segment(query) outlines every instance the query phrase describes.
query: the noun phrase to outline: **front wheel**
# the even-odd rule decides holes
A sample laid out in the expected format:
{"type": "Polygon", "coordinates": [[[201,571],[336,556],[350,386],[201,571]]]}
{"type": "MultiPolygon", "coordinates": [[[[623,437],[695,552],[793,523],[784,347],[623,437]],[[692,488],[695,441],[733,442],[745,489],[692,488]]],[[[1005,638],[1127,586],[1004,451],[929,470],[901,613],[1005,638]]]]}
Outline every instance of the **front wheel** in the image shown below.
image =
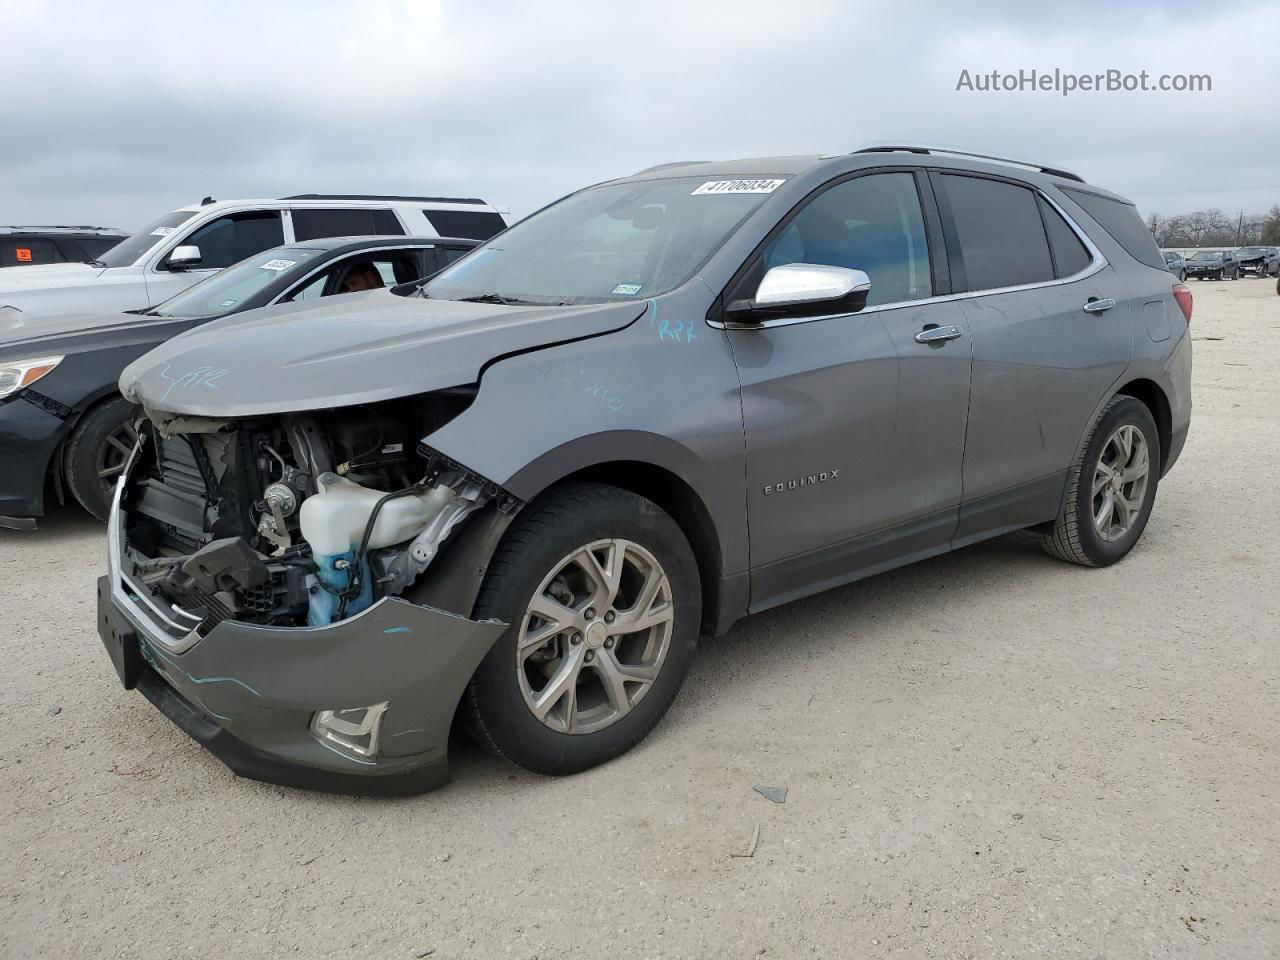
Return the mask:
{"type": "Polygon", "coordinates": [[[115,397],[90,410],[75,427],[66,446],[64,462],[64,473],[68,487],[75,498],[87,511],[99,520],[106,521],[116,483],[138,438],[134,423],[139,408],[122,397],[115,397]]]}
{"type": "Polygon", "coordinates": [[[513,524],[491,561],[474,613],[476,619],[497,618],[511,625],[483,660],[465,693],[463,719],[470,733],[485,748],[537,773],[560,775],[581,771],[616,757],[644,739],[674,700],[695,652],[701,617],[700,577],[692,549],[677,523],[655,504],[631,492],[603,485],[581,484],[563,488],[532,504],[513,524]]]}
{"type": "Polygon", "coordinates": [[[1118,395],[1109,401],[1096,421],[1069,473],[1067,494],[1063,508],[1051,531],[1040,535],[1041,545],[1050,555],[1085,566],[1100,567],[1111,565],[1124,557],[1136,544],[1145,529],[1157,491],[1162,454],[1154,418],[1144,403],[1130,396],[1118,395]]]}

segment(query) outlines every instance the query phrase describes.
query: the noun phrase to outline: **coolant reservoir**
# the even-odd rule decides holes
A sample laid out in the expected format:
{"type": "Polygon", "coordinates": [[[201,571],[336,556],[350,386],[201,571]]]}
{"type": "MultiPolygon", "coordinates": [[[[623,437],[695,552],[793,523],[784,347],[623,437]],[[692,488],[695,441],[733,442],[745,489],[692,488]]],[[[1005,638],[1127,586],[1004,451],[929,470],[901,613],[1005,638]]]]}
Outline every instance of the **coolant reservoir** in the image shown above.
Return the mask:
{"type": "MultiPolygon", "coordinates": [[[[365,527],[376,504],[387,493],[366,487],[332,473],[323,473],[317,479],[318,492],[303,501],[299,520],[302,535],[317,556],[333,556],[347,553],[360,544],[365,527]]],[[[451,497],[448,488],[436,487],[418,494],[398,497],[387,501],[379,512],[368,545],[370,549],[382,548],[406,541],[416,536],[451,497]]]]}

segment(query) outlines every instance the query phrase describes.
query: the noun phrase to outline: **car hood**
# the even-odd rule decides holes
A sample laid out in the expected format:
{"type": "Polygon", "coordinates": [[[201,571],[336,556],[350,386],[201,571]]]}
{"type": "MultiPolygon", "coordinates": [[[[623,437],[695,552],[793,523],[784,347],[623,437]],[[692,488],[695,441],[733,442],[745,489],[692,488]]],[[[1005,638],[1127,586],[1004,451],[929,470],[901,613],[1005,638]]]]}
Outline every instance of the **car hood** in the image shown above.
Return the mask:
{"type": "Polygon", "coordinates": [[[101,275],[106,268],[94,266],[84,263],[63,263],[18,267],[7,267],[0,271],[0,305],[4,304],[4,295],[8,292],[25,292],[38,289],[71,286],[94,280],[101,275]]]}
{"type": "Polygon", "coordinates": [[[174,414],[227,418],[293,412],[377,401],[478,382],[483,367],[493,359],[567,341],[605,334],[628,326],[642,315],[647,305],[633,302],[557,307],[515,306],[402,297],[380,290],[367,294],[341,296],[328,303],[290,304],[253,310],[216,320],[166,342],[125,368],[119,384],[123,394],[152,410],[174,414]]]}
{"type": "Polygon", "coordinates": [[[0,358],[15,359],[75,353],[153,336],[166,328],[184,328],[197,321],[165,318],[129,313],[86,314],[28,317],[22,312],[0,309],[0,358]]]}

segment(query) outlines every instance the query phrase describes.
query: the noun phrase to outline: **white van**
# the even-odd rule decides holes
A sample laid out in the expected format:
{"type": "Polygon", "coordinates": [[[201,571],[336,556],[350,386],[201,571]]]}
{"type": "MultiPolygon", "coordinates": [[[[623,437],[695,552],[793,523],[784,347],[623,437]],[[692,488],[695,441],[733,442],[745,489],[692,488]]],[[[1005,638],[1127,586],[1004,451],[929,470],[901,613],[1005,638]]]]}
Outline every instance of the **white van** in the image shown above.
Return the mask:
{"type": "Polygon", "coordinates": [[[203,201],[164,215],[89,263],[68,263],[8,268],[0,273],[0,316],[19,314],[24,325],[35,316],[88,312],[99,313],[143,309],[164,301],[211,274],[271,247],[322,237],[384,235],[439,236],[487,239],[507,227],[502,212],[480,199],[463,198],[304,194],[272,200],[203,201]]]}

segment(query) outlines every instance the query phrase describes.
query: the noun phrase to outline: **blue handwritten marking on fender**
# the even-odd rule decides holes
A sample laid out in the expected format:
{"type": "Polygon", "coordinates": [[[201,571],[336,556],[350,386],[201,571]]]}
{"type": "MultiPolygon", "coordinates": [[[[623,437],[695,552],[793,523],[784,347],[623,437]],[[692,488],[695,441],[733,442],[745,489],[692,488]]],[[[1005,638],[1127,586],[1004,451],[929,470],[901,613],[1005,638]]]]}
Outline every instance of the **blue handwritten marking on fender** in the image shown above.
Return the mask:
{"type": "Polygon", "coordinates": [[[649,315],[649,325],[657,330],[659,340],[663,342],[677,342],[690,343],[696,338],[694,325],[677,318],[673,327],[670,320],[665,318],[658,322],[658,306],[655,298],[649,298],[648,302],[651,308],[649,315]]]}
{"type": "Polygon", "coordinates": [[[174,389],[180,387],[191,389],[201,386],[211,389],[218,389],[216,381],[227,375],[229,371],[223,368],[199,367],[193,369],[176,378],[169,375],[170,364],[166,361],[159,373],[160,377],[169,382],[169,386],[159,400],[165,401],[174,389]]]}
{"type": "Polygon", "coordinates": [[[625,405],[625,401],[620,397],[611,393],[606,386],[589,377],[585,369],[575,367],[568,362],[562,361],[543,368],[543,379],[560,384],[567,390],[581,393],[600,401],[611,411],[620,411],[625,405]]]}
{"type": "Polygon", "coordinates": [[[403,626],[395,627],[383,629],[383,634],[410,634],[413,632],[410,628],[403,626]]]}

